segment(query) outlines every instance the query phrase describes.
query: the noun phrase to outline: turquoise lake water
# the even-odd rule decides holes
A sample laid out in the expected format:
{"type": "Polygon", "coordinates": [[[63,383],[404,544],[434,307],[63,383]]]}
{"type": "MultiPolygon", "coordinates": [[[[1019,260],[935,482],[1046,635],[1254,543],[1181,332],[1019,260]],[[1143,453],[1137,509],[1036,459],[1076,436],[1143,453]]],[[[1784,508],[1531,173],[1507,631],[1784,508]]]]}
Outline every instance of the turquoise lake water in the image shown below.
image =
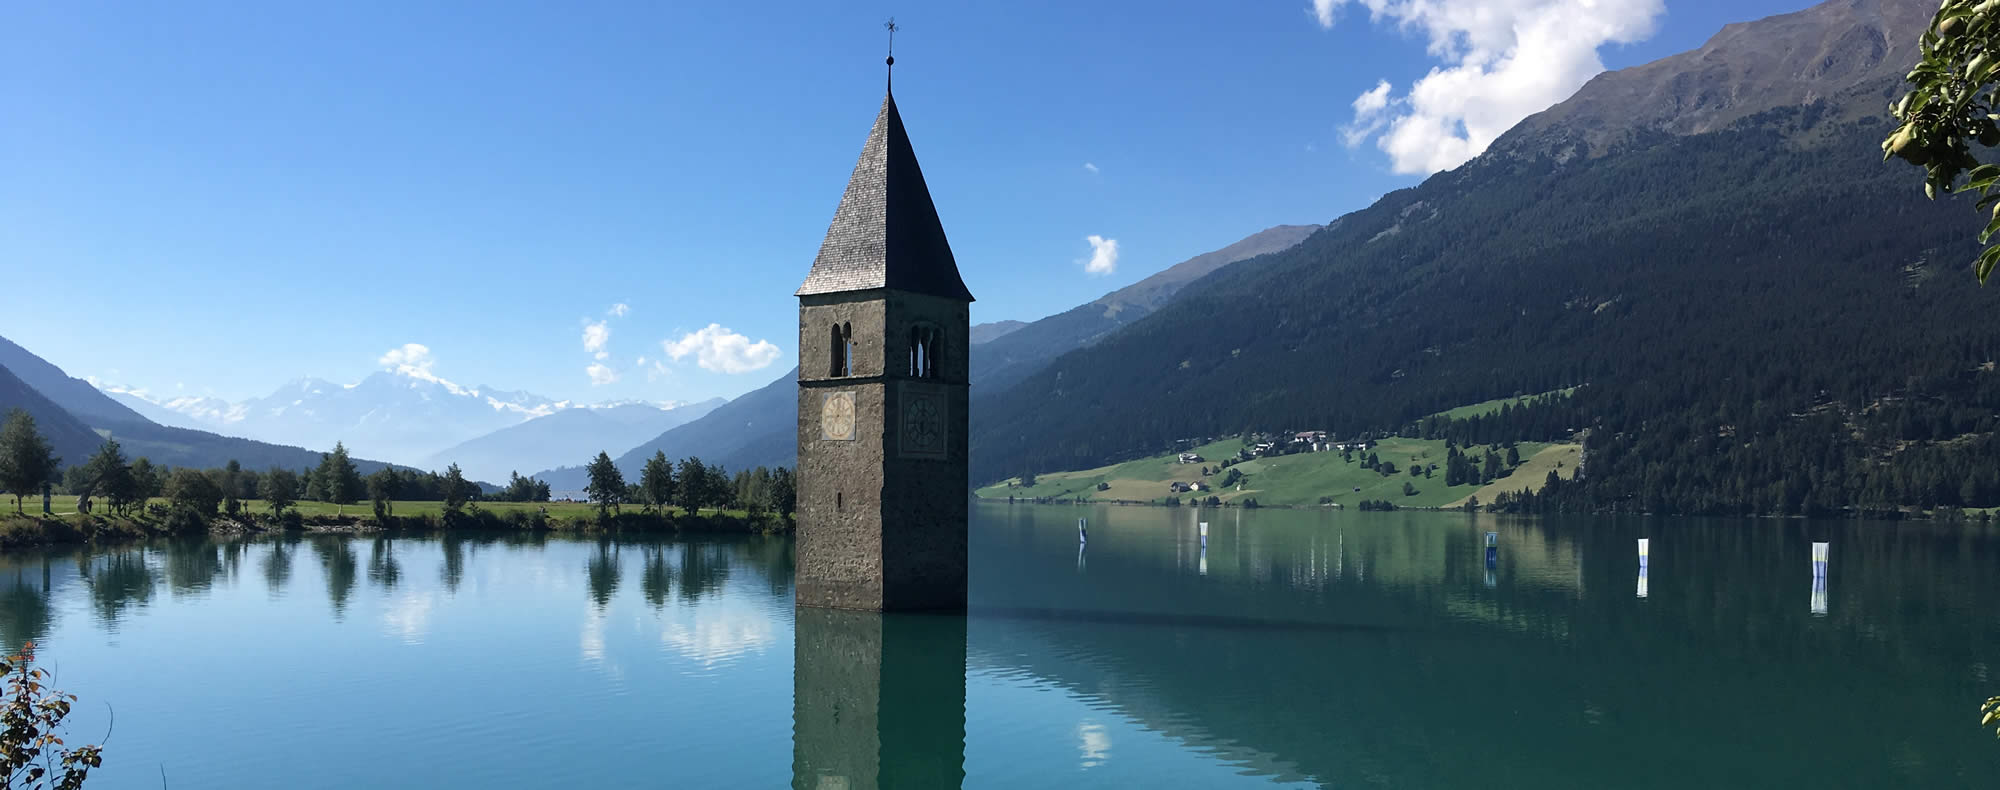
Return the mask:
{"type": "Polygon", "coordinates": [[[34,640],[62,689],[79,695],[71,741],[96,741],[116,715],[96,787],[171,788],[535,787],[968,788],[1071,787],[1992,787],[2000,784],[2000,739],[1978,726],[1978,705],[2000,685],[2000,530],[1911,523],[1576,518],[1539,520],[1447,514],[974,506],[970,615],[958,617],[793,611],[789,538],[637,542],[523,538],[326,538],[180,543],[0,556],[0,641],[34,640]],[[1829,543],[1825,584],[1813,581],[1812,543],[1829,543]],[[1640,578],[1636,545],[1650,539],[1648,571],[1640,578]],[[1496,561],[1487,565],[1484,532],[1498,533],[1496,561]],[[1090,543],[1077,545],[1077,518],[1090,519],[1090,543]],[[1210,521],[1208,549],[1200,548],[1197,519],[1210,521]]]}

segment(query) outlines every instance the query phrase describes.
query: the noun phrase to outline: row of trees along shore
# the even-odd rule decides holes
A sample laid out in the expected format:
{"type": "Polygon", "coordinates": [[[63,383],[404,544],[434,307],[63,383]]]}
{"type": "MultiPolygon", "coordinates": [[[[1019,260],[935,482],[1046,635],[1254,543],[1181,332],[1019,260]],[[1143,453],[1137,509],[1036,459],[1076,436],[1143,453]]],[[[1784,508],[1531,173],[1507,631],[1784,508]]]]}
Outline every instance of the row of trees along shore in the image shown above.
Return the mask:
{"type": "MultiPolygon", "coordinates": [[[[90,515],[100,506],[121,517],[145,512],[204,523],[214,515],[251,516],[246,503],[258,499],[273,519],[284,519],[302,500],[332,504],[339,508],[368,501],[378,522],[393,518],[396,501],[441,502],[447,519],[477,506],[476,502],[547,503],[553,498],[548,483],[513,472],[505,486],[488,495],[453,463],[442,473],[386,466],[363,476],[341,442],[313,468],[252,470],[232,460],[222,467],[203,469],[155,465],[146,458],[127,459],[117,441],[108,438],[88,460],[64,467],[27,412],[15,408],[0,427],[0,490],[12,498],[16,514],[27,514],[25,502],[48,492],[77,496],[77,512],[90,515]],[[152,503],[161,497],[169,500],[165,506],[152,503]]],[[[603,517],[621,513],[625,505],[638,505],[642,513],[666,516],[676,506],[689,516],[706,509],[741,510],[757,517],[771,512],[789,518],[794,511],[795,489],[791,469],[759,467],[734,473],[692,457],[673,463],[662,452],[649,459],[635,482],[628,483],[606,453],[600,452],[589,465],[588,499],[603,517]]]]}

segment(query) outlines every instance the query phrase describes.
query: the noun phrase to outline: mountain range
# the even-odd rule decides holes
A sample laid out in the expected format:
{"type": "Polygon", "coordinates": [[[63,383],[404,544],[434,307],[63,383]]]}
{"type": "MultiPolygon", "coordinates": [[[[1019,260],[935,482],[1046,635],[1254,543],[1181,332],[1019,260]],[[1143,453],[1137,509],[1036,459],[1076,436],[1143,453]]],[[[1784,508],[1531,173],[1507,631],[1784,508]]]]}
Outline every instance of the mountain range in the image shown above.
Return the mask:
{"type": "Polygon", "coordinates": [[[1919,171],[1880,157],[1889,105],[1936,7],[1925,0],[1836,0],[1798,12],[1725,28],[1699,50],[1594,78],[1572,98],[1522,122],[1475,160],[1339,219],[1295,248],[1207,276],[1159,310],[1047,366],[971,413],[975,481],[1043,470],[1082,468],[1172,447],[1177,440],[1249,430],[1320,429],[1347,435],[1399,432],[1475,441],[1585,439],[1585,473],[1544,506],[1685,513],[1784,513],[1999,504],[2000,330],[1991,321],[2000,297],[1971,278],[1979,219],[1966,202],[1924,200],[1919,171]],[[1450,423],[1423,417],[1462,403],[1573,387],[1576,394],[1481,420],[1450,423]]]}

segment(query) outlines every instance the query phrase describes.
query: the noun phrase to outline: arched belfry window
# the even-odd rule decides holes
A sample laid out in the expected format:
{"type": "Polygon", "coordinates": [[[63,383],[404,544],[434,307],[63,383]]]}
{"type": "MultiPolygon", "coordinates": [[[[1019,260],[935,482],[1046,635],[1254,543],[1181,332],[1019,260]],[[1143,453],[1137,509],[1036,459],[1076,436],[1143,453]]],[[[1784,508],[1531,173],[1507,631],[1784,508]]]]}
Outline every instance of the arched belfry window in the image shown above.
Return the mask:
{"type": "Polygon", "coordinates": [[[926,326],[916,326],[910,330],[909,375],[916,378],[931,378],[937,375],[938,350],[940,346],[941,331],[934,327],[926,326]]]}
{"type": "Polygon", "coordinates": [[[851,323],[838,323],[831,326],[830,341],[830,376],[841,377],[853,375],[852,343],[851,323]]]}

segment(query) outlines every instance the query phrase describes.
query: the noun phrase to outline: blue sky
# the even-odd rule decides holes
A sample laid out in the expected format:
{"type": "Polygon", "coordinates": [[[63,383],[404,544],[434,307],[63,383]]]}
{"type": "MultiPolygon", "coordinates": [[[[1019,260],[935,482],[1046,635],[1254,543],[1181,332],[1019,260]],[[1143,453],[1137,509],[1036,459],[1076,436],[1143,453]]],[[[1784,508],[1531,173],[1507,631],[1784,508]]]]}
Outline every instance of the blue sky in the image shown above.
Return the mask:
{"type": "Polygon", "coordinates": [[[1805,2],[1632,0],[1257,1],[1221,3],[463,3],[17,3],[0,6],[0,221],[1,333],[75,374],[168,394],[257,397],[300,375],[350,382],[411,357],[385,354],[419,343],[428,372],[446,379],[581,400],[731,397],[780,376],[795,360],[795,289],[809,267],[882,95],[883,18],[898,18],[896,94],[969,288],[976,321],[1040,318],[1273,224],[1325,222],[1470,154],[1482,134],[1566,94],[1598,64],[1617,69],[1697,46],[1723,24],[1798,9],[1805,2]],[[1117,243],[1110,272],[1090,272],[1093,235],[1117,243]]]}

